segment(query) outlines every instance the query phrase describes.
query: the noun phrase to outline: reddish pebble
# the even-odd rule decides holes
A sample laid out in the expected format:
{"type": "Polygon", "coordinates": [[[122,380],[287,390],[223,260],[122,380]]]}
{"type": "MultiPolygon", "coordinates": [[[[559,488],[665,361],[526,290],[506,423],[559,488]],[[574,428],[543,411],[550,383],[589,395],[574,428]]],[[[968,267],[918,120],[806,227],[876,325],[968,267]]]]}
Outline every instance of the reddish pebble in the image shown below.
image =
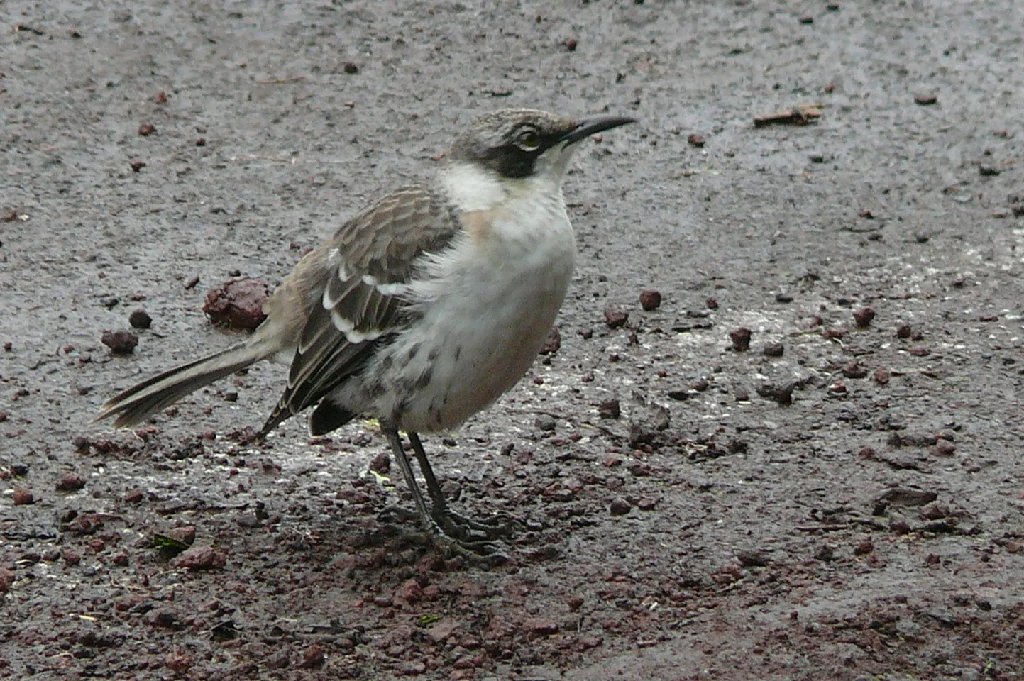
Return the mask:
{"type": "Polygon", "coordinates": [[[911,337],[912,333],[912,329],[910,325],[906,324],[902,324],[897,327],[896,336],[901,339],[906,339],[911,337]]]}
{"type": "Polygon", "coordinates": [[[133,328],[144,329],[150,328],[152,321],[151,317],[145,310],[139,309],[132,312],[129,316],[128,322],[133,328]]]}
{"type": "Polygon", "coordinates": [[[928,554],[925,560],[927,565],[937,565],[941,563],[941,557],[936,554],[928,554]]]}
{"type": "Polygon", "coordinates": [[[622,327],[628,322],[628,313],[615,306],[610,305],[605,308],[605,320],[608,327],[613,329],[622,327]]]}
{"type": "Polygon", "coordinates": [[[707,308],[713,310],[718,309],[719,305],[717,299],[712,297],[708,297],[705,302],[707,308]]]}
{"type": "Polygon", "coordinates": [[[884,367],[877,367],[874,373],[873,379],[877,385],[886,385],[890,380],[890,371],[884,367]]]}
{"type": "Polygon", "coordinates": [[[687,137],[688,144],[696,148],[703,148],[705,145],[705,138],[702,134],[698,133],[692,133],[687,137]]]}
{"type": "Polygon", "coordinates": [[[174,559],[173,564],[177,567],[192,570],[201,570],[221,568],[226,564],[226,555],[210,546],[197,546],[187,550],[174,559]]]}
{"type": "Polygon", "coordinates": [[[235,329],[256,329],[266,317],[263,307],[269,296],[269,287],[265,282],[255,279],[243,278],[231,280],[208,292],[203,310],[215,325],[235,329]]]}
{"type": "Polygon", "coordinates": [[[559,629],[558,623],[551,619],[540,617],[534,618],[527,618],[523,620],[523,629],[533,636],[548,636],[557,633],[559,629]]]}
{"type": "Polygon", "coordinates": [[[130,160],[130,166],[133,172],[138,172],[147,165],[144,161],[138,159],[130,160]]]}
{"type": "Polygon", "coordinates": [[[78,565],[81,561],[81,556],[80,552],[72,548],[66,548],[62,550],[61,555],[62,559],[67,566],[73,566],[78,565]]]}
{"type": "Polygon", "coordinates": [[[9,591],[15,580],[15,572],[5,568],[0,568],[0,593],[6,593],[9,591]]]}
{"type": "Polygon", "coordinates": [[[77,491],[85,486],[86,482],[82,477],[75,473],[66,473],[57,484],[56,487],[57,491],[70,492],[77,491]]]}
{"type": "Polygon", "coordinates": [[[730,331],[730,337],[732,344],[732,349],[737,352],[745,352],[749,349],[752,333],[750,329],[745,327],[741,327],[730,331]]]}
{"type": "Polygon", "coordinates": [[[403,583],[395,593],[395,597],[410,604],[415,603],[423,598],[423,589],[415,579],[408,579],[403,583]]]}
{"type": "Polygon", "coordinates": [[[23,487],[18,487],[14,489],[13,496],[13,503],[16,505],[28,505],[34,503],[34,498],[32,492],[23,487]]]}
{"type": "Polygon", "coordinates": [[[539,354],[544,355],[553,355],[561,348],[561,335],[558,327],[554,325],[549,332],[545,342],[540,351],[539,354]]]}
{"type": "Polygon", "coordinates": [[[159,104],[163,104],[167,103],[168,99],[166,93],[163,91],[161,91],[156,94],[155,101],[159,104]]]}
{"type": "Polygon", "coordinates": [[[832,327],[822,331],[822,336],[826,339],[832,340],[833,339],[838,340],[843,338],[844,333],[842,329],[832,327]]]}
{"type": "Polygon", "coordinates": [[[130,503],[134,504],[142,501],[144,497],[143,491],[137,489],[128,493],[123,499],[126,503],[130,503]]]}
{"type": "Polygon", "coordinates": [[[874,310],[868,306],[853,313],[857,326],[861,328],[867,328],[875,318],[876,314],[874,310]]]}
{"type": "Polygon", "coordinates": [[[916,104],[923,106],[934,105],[937,101],[937,95],[930,93],[920,93],[914,95],[914,100],[916,104]]]}
{"type": "Polygon", "coordinates": [[[641,292],[639,296],[639,300],[642,308],[645,311],[653,311],[660,307],[663,298],[658,290],[648,289],[641,292]]]}
{"type": "Polygon", "coordinates": [[[156,132],[156,128],[151,124],[143,124],[139,126],[138,133],[141,136],[148,136],[156,132]]]}
{"type": "Polygon", "coordinates": [[[866,538],[859,543],[853,550],[854,555],[863,555],[870,554],[874,549],[873,543],[870,538],[866,538]]]}
{"type": "Polygon", "coordinates": [[[193,662],[191,656],[178,652],[168,652],[164,658],[164,666],[173,672],[177,675],[183,674],[189,670],[193,662]]]}
{"type": "Polygon", "coordinates": [[[869,371],[856,361],[852,361],[842,367],[842,374],[847,378],[857,379],[864,378],[869,371]]]}
{"type": "Polygon", "coordinates": [[[574,38],[571,38],[566,41],[566,47],[568,51],[573,52],[577,50],[578,44],[578,40],[574,38]]]}
{"type": "Polygon", "coordinates": [[[303,657],[302,661],[299,665],[300,668],[306,669],[319,668],[324,664],[325,660],[323,651],[319,644],[314,644],[303,652],[303,657]]]}
{"type": "Polygon", "coordinates": [[[138,339],[137,335],[129,331],[105,331],[101,337],[101,342],[108,347],[113,354],[120,355],[124,355],[131,354],[138,344],[138,339]]]}

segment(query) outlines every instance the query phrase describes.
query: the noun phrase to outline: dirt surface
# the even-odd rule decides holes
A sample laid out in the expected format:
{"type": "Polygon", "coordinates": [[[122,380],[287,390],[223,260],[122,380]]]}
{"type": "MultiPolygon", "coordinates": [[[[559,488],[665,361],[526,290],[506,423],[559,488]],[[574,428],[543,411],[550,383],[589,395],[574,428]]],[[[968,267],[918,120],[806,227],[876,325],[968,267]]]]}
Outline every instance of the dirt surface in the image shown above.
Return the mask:
{"type": "Polygon", "coordinates": [[[1018,679],[1024,677],[1024,460],[1021,456],[1022,298],[1024,91],[1024,27],[1018,2],[616,2],[518,3],[357,1],[112,3],[0,1],[0,478],[0,678],[241,679],[1018,679]],[[457,507],[473,515],[508,514],[526,526],[508,546],[509,562],[489,570],[441,555],[418,540],[416,523],[381,511],[412,502],[387,466],[386,443],[370,422],[311,443],[297,418],[259,447],[248,438],[276,401],[286,369],[266,364],[202,391],[136,433],[89,425],[100,402],[155,371],[234,341],[201,313],[207,291],[240,275],[277,283],[305,251],[382,190],[430,173],[455,130],[481,112],[509,106],[635,115],[641,122],[587,144],[566,184],[580,251],[576,280],[559,322],[562,342],[505,399],[449,438],[429,437],[427,447],[457,507]],[[192,546],[183,553],[155,546],[157,534],[192,546]],[[758,128],[753,119],[798,107],[797,113],[758,128]],[[642,310],[643,290],[661,292],[660,308],[642,310]]]}

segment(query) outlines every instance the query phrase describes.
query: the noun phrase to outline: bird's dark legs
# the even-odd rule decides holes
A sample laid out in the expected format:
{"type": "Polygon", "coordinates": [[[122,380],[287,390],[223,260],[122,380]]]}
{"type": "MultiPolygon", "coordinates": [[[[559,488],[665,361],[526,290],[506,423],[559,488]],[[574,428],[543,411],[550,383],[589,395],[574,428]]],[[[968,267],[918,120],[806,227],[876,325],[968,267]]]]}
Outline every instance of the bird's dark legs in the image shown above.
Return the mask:
{"type": "Polygon", "coordinates": [[[426,483],[427,491],[432,503],[431,518],[446,531],[463,540],[489,540],[510,535],[513,528],[511,523],[496,518],[483,521],[477,521],[455,513],[448,507],[444,494],[428,460],[422,442],[416,432],[407,432],[415,456],[426,483]],[[471,536],[476,533],[476,537],[471,536]]]}
{"type": "Polygon", "coordinates": [[[410,463],[405,453],[398,431],[393,429],[382,429],[389,442],[393,453],[405,478],[408,487],[412,495],[423,522],[427,524],[427,529],[435,534],[444,534],[434,519],[428,507],[417,482],[410,463]]]}
{"type": "Polygon", "coordinates": [[[421,441],[416,433],[408,433],[413,451],[424,477],[431,502],[429,506],[416,479],[398,431],[390,428],[382,428],[413,497],[415,504],[427,531],[447,547],[464,554],[470,553],[497,555],[500,548],[491,543],[492,538],[510,535],[511,527],[508,523],[481,523],[455,514],[448,507],[440,486],[427,458],[421,441]]]}

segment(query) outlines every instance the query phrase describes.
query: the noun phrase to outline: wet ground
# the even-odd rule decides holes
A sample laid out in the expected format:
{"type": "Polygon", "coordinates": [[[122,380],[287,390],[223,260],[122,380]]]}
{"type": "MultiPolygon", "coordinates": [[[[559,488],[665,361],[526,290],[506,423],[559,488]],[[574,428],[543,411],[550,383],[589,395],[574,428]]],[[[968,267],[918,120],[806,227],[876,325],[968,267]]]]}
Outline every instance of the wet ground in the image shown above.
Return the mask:
{"type": "Polygon", "coordinates": [[[1022,313],[1024,20],[1016,2],[586,2],[50,3],[9,0],[0,4],[0,342],[0,678],[235,679],[1018,679],[1024,676],[1024,473],[1021,453],[1022,313]],[[640,123],[587,144],[566,184],[580,252],[576,281],[558,323],[562,342],[506,398],[450,437],[426,441],[449,493],[466,513],[512,515],[526,526],[508,545],[509,562],[489,570],[444,556],[419,541],[414,523],[380,511],[410,502],[372,423],[355,423],[328,440],[310,441],[296,419],[259,447],[248,436],[276,402],[286,370],[267,364],[204,390],[140,430],[113,432],[89,424],[100,403],[149,373],[236,340],[208,323],[201,310],[206,291],[237,275],[278,282],[308,249],[385,188],[429,175],[454,132],[480,112],[511,106],[638,116],[640,123]],[[105,331],[130,331],[129,316],[141,308],[153,319],[130,356],[114,356],[100,341],[105,331]],[[755,127],[754,118],[800,106],[796,123],[755,127]],[[155,546],[157,534],[192,545],[184,554],[155,546]],[[639,294],[659,290],[660,308],[643,311],[639,294]]]}

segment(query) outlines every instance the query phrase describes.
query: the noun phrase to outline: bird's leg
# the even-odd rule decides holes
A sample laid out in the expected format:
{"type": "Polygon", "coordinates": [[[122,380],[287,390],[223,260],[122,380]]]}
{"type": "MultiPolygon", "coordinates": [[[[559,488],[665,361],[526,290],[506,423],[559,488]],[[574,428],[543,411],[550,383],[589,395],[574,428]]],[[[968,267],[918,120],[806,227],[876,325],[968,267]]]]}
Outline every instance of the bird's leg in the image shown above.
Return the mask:
{"type": "Polygon", "coordinates": [[[516,523],[498,518],[490,518],[481,521],[468,518],[456,513],[449,508],[443,492],[428,460],[422,442],[416,432],[407,432],[416,459],[423,475],[432,504],[431,518],[446,531],[464,540],[491,540],[511,535],[516,523]]]}
{"type": "Polygon", "coordinates": [[[426,526],[427,530],[435,534],[443,535],[444,533],[432,516],[417,482],[410,463],[405,453],[398,431],[393,429],[382,429],[389,443],[405,479],[421,517],[426,526]]]}
{"type": "MultiPolygon", "coordinates": [[[[428,506],[416,479],[397,430],[393,429],[382,429],[387,438],[404,476],[426,529],[440,547],[471,560],[482,560],[500,563],[507,559],[501,552],[499,547],[481,538],[468,537],[465,529],[452,522],[449,513],[442,514],[443,522],[438,521],[434,512],[428,506]]],[[[431,485],[437,490],[430,492],[432,499],[440,498],[443,505],[444,500],[435,477],[428,463],[423,475],[428,482],[428,489],[431,485]]],[[[421,467],[426,460],[422,453],[422,445],[417,438],[412,439],[414,451],[419,450],[416,455],[421,467]]]]}

